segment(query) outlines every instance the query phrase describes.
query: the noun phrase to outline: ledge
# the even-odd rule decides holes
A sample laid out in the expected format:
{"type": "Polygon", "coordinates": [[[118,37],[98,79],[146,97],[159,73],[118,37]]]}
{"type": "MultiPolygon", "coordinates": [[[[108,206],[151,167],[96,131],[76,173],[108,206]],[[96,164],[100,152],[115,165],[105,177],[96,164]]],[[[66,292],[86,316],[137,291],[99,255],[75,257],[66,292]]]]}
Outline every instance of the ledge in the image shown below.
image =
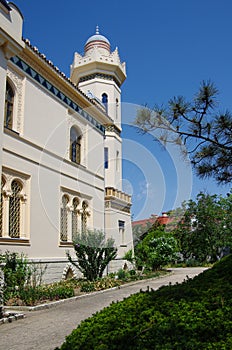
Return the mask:
{"type": "Polygon", "coordinates": [[[4,244],[17,245],[25,245],[30,246],[30,241],[29,239],[21,238],[16,238],[4,237],[0,237],[0,244],[4,244]]]}
{"type": "Polygon", "coordinates": [[[73,242],[67,241],[68,242],[62,241],[60,241],[59,246],[62,247],[73,247],[73,242]]]}
{"type": "Polygon", "coordinates": [[[19,132],[16,131],[12,129],[8,128],[5,126],[4,127],[4,132],[10,135],[15,136],[19,136],[19,132]]]}

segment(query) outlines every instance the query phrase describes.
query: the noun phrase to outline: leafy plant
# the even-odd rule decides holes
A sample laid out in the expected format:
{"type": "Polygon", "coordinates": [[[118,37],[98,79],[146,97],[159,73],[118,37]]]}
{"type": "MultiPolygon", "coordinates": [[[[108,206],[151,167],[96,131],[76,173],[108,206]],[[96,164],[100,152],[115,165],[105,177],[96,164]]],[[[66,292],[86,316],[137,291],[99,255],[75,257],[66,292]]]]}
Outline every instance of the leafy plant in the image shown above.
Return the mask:
{"type": "Polygon", "coordinates": [[[141,269],[142,268],[149,269],[153,271],[159,269],[168,264],[174,261],[177,257],[177,243],[174,237],[170,234],[165,231],[163,226],[159,226],[153,230],[151,229],[145,237],[135,248],[135,259],[137,267],[141,269]]]}
{"type": "Polygon", "coordinates": [[[0,254],[0,260],[4,262],[5,266],[3,267],[4,277],[4,284],[5,282],[4,291],[4,300],[7,300],[12,297],[17,296],[18,291],[22,290],[27,283],[29,283],[31,276],[31,270],[27,258],[24,254],[20,254],[13,252],[6,251],[5,254],[0,254]]]}
{"type": "Polygon", "coordinates": [[[117,275],[120,280],[124,280],[126,277],[126,271],[122,269],[119,269],[117,273],[117,275]]]}
{"type": "Polygon", "coordinates": [[[114,241],[111,237],[106,240],[105,234],[101,231],[96,230],[92,231],[88,230],[87,232],[77,234],[73,241],[75,251],[76,255],[76,261],[72,258],[69,252],[67,252],[67,256],[69,261],[79,270],[84,274],[82,275],[88,279],[86,280],[93,281],[102,277],[105,269],[109,262],[115,258],[117,254],[117,248],[114,247],[114,241]]]}
{"type": "Polygon", "coordinates": [[[209,262],[213,263],[218,260],[232,248],[231,226],[232,218],[232,193],[228,194],[225,198],[214,195],[199,193],[195,201],[191,200],[185,203],[185,211],[181,221],[177,225],[173,232],[178,242],[179,248],[185,262],[189,262],[194,260],[200,264],[209,262]]]}

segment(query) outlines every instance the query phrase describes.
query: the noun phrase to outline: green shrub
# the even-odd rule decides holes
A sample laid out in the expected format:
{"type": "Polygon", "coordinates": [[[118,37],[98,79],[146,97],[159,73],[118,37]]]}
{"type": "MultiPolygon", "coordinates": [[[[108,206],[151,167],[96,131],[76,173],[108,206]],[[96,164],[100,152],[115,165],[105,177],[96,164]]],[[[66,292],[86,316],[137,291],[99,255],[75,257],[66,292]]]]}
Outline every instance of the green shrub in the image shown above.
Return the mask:
{"type": "Polygon", "coordinates": [[[88,230],[88,231],[76,234],[76,236],[73,241],[75,251],[76,255],[76,261],[72,258],[69,252],[67,252],[67,256],[69,261],[80,271],[87,280],[92,281],[102,277],[105,269],[111,260],[115,258],[117,254],[117,248],[114,247],[114,240],[111,238],[106,239],[106,235],[102,231],[94,230],[95,231],[88,230]]]}
{"type": "Polygon", "coordinates": [[[231,350],[232,340],[231,334],[232,330],[232,255],[223,259],[213,267],[193,279],[188,279],[182,284],[171,285],[163,287],[156,291],[138,293],[118,303],[114,303],[83,322],[66,338],[66,342],[61,346],[60,350],[73,350],[102,349],[119,350],[124,349],[133,350],[168,349],[172,350],[187,349],[220,349],[231,350]]]}
{"type": "Polygon", "coordinates": [[[123,280],[125,280],[126,276],[126,271],[122,269],[119,269],[117,273],[118,279],[123,280]]]}
{"type": "Polygon", "coordinates": [[[135,248],[135,259],[136,265],[139,270],[144,269],[154,271],[160,269],[166,265],[174,262],[177,258],[177,254],[178,248],[176,239],[169,233],[165,231],[163,226],[159,226],[154,229],[150,230],[143,240],[138,243],[135,248]]]}
{"type": "Polygon", "coordinates": [[[6,264],[3,268],[4,274],[4,284],[5,282],[4,291],[4,301],[17,296],[18,292],[22,290],[26,284],[30,283],[31,274],[31,270],[27,258],[24,254],[20,254],[13,252],[6,251],[5,253],[0,255],[0,261],[2,261],[6,264]]]}
{"type": "Polygon", "coordinates": [[[90,292],[95,291],[95,286],[94,282],[90,282],[86,281],[88,282],[83,282],[81,285],[80,291],[83,292],[90,292]]]}

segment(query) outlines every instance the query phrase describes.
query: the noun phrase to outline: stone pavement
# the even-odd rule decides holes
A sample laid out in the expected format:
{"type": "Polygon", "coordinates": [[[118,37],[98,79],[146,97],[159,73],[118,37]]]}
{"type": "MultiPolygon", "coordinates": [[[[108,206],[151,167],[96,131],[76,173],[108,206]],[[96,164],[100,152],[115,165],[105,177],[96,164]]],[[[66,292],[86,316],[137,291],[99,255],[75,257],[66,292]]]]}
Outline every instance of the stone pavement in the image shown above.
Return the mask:
{"type": "Polygon", "coordinates": [[[140,289],[146,290],[148,286],[155,290],[162,286],[170,283],[175,284],[176,282],[181,283],[187,276],[191,278],[202,272],[205,268],[174,268],[172,274],[159,278],[151,280],[139,281],[132,284],[115,289],[108,290],[79,298],[75,300],[63,302],[52,308],[38,311],[24,311],[26,317],[24,319],[0,325],[0,350],[54,350],[55,346],[60,346],[64,341],[66,336],[70,334],[73,329],[83,320],[89,317],[98,311],[109,305],[114,301],[120,300],[140,291],[140,289]]]}

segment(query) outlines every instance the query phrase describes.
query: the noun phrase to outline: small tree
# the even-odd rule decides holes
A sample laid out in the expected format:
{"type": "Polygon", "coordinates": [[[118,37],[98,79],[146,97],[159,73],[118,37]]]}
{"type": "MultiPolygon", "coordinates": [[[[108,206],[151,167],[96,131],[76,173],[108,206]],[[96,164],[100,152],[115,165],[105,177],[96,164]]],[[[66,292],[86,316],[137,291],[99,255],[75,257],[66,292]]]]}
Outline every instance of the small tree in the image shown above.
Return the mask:
{"type": "Polygon", "coordinates": [[[135,248],[135,259],[137,267],[144,267],[153,271],[158,269],[168,264],[169,263],[174,262],[177,257],[177,243],[174,237],[169,233],[165,232],[163,225],[151,230],[147,235],[135,248]]]}
{"type": "Polygon", "coordinates": [[[194,259],[201,263],[209,262],[214,262],[220,259],[224,255],[227,250],[231,249],[232,245],[231,231],[232,209],[232,194],[228,194],[225,198],[214,195],[203,194],[202,192],[197,195],[196,201],[191,200],[186,203],[186,210],[181,220],[173,232],[178,242],[180,250],[184,260],[194,259]]]}
{"type": "Polygon", "coordinates": [[[109,262],[115,258],[117,254],[117,248],[114,247],[114,241],[111,237],[106,240],[105,234],[101,231],[97,230],[87,230],[86,232],[77,234],[73,241],[75,251],[77,260],[73,260],[73,259],[68,251],[67,254],[68,259],[78,270],[82,272],[84,276],[87,280],[92,281],[102,277],[104,271],[109,262]]]}

